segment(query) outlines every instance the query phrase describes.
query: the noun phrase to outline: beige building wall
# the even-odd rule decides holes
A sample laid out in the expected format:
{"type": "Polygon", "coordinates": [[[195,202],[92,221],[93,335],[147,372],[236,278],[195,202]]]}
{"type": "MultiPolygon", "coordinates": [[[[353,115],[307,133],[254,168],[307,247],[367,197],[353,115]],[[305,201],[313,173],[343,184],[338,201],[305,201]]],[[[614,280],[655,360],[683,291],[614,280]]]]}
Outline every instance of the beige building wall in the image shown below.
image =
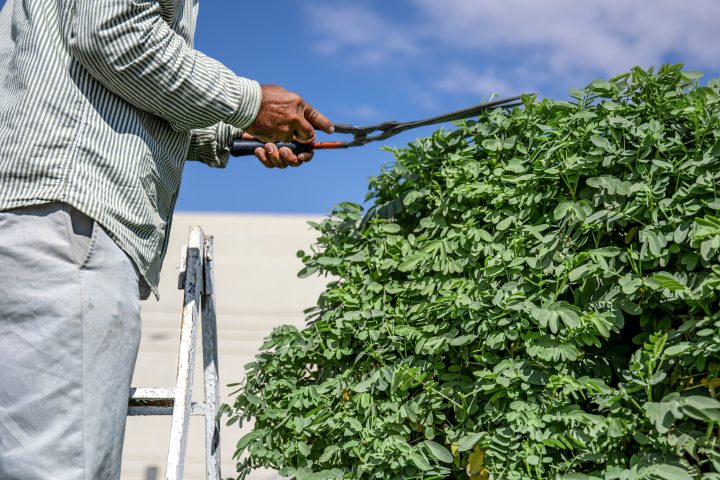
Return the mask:
{"type": "MultiPolygon", "coordinates": [[[[299,280],[296,275],[302,266],[296,255],[297,250],[309,248],[317,236],[306,223],[313,218],[301,216],[197,214],[180,213],[175,216],[169,248],[162,274],[160,303],[150,299],[143,305],[143,335],[133,385],[143,387],[169,387],[174,385],[179,339],[181,292],[177,290],[176,268],[181,247],[186,242],[189,225],[198,225],[215,238],[216,283],[221,391],[225,404],[231,401],[227,384],[242,381],[244,364],[251,361],[266,335],[278,324],[291,324],[301,327],[304,323],[303,310],[313,305],[326,282],[318,278],[299,280]]],[[[128,423],[124,451],[123,480],[152,480],[164,478],[170,423],[170,417],[130,417],[128,423]],[[157,477],[152,475],[152,468],[157,468],[157,477]]],[[[204,480],[205,451],[203,418],[192,419],[184,478],[190,480],[204,480]]],[[[222,438],[223,478],[235,478],[234,448],[242,433],[236,425],[225,427],[223,423],[222,438]]],[[[196,368],[195,399],[200,401],[203,395],[201,368],[196,368]]],[[[258,472],[252,479],[280,478],[274,472],[258,472]]]]}

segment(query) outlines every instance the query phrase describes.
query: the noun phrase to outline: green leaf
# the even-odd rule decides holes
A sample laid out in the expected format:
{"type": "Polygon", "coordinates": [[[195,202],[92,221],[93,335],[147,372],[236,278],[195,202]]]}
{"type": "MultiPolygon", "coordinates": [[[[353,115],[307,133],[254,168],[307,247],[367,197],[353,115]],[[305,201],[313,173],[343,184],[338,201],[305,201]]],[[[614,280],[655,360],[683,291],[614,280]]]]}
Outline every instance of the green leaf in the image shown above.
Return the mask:
{"type": "Polygon", "coordinates": [[[652,229],[646,228],[640,231],[639,237],[640,241],[644,243],[652,254],[654,256],[661,256],[663,253],[663,249],[667,246],[667,241],[664,236],[662,236],[652,229]]]}
{"type": "Polygon", "coordinates": [[[318,264],[324,266],[338,266],[342,264],[343,263],[343,259],[342,258],[338,258],[322,256],[324,257],[318,257],[317,262],[318,264]]]}
{"type": "Polygon", "coordinates": [[[502,149],[503,147],[503,142],[498,139],[493,138],[489,139],[486,139],[482,141],[482,147],[490,151],[498,151],[502,149]]]}
{"type": "Polygon", "coordinates": [[[626,300],[618,302],[618,307],[622,309],[625,312],[631,315],[635,315],[637,316],[641,314],[643,310],[639,305],[633,302],[626,300]]]}
{"type": "Polygon", "coordinates": [[[668,348],[664,352],[666,356],[677,356],[681,355],[690,349],[691,345],[686,342],[684,342],[677,345],[672,346],[668,348]]]}
{"type": "Polygon", "coordinates": [[[319,458],[318,461],[322,463],[328,462],[331,458],[341,451],[340,447],[336,445],[331,445],[326,447],[322,454],[319,458]]]}
{"type": "Polygon", "coordinates": [[[592,208],[586,203],[581,202],[563,201],[554,209],[553,216],[555,220],[573,219],[579,221],[585,220],[592,212],[592,208]]]}
{"type": "Polygon", "coordinates": [[[643,284],[641,279],[630,276],[622,277],[618,282],[622,290],[625,295],[631,295],[635,293],[643,284]]]}
{"type": "Polygon", "coordinates": [[[515,219],[515,217],[511,216],[505,218],[497,224],[496,229],[499,231],[503,231],[508,229],[513,223],[515,219]]]}
{"type": "Polygon", "coordinates": [[[346,421],[350,426],[352,428],[357,432],[363,431],[363,427],[361,423],[355,418],[349,417],[351,418],[346,418],[346,421]]]}
{"type": "Polygon", "coordinates": [[[433,441],[427,440],[422,443],[428,450],[434,458],[441,462],[448,463],[453,463],[453,456],[448,449],[441,445],[433,441]]]}
{"type": "Polygon", "coordinates": [[[584,264],[572,270],[569,275],[569,280],[572,282],[576,282],[592,273],[595,269],[595,264],[584,264]]]}
{"type": "Polygon", "coordinates": [[[311,472],[299,474],[296,475],[296,480],[341,480],[344,476],[343,471],[339,469],[334,469],[332,470],[325,470],[317,472],[311,472]]]}
{"type": "Polygon", "coordinates": [[[313,266],[311,267],[307,267],[303,268],[297,275],[299,279],[307,278],[313,275],[318,272],[319,268],[317,266],[313,266]]]}
{"type": "Polygon", "coordinates": [[[483,433],[471,433],[460,438],[458,442],[458,451],[462,452],[471,450],[487,435],[483,433]]]}
{"type": "Polygon", "coordinates": [[[671,401],[669,402],[648,402],[643,405],[647,418],[653,423],[656,429],[660,434],[664,434],[669,431],[676,419],[681,418],[677,401],[671,401]]]}
{"type": "Polygon", "coordinates": [[[409,272],[413,270],[419,266],[427,257],[427,255],[423,253],[419,252],[405,257],[398,267],[398,270],[402,272],[409,272]]]}
{"type": "Polygon", "coordinates": [[[694,480],[692,475],[682,468],[671,465],[662,464],[660,465],[654,465],[648,469],[648,472],[654,480],[694,480]]]}
{"type": "Polygon", "coordinates": [[[401,228],[400,225],[394,224],[382,224],[382,229],[384,233],[392,234],[396,234],[401,232],[401,228]]]}
{"type": "Polygon", "coordinates": [[[476,231],[479,238],[485,242],[490,243],[493,241],[493,237],[490,233],[483,229],[477,229],[476,231]]]}
{"type": "Polygon", "coordinates": [[[593,135],[590,137],[590,141],[596,146],[604,150],[608,151],[612,150],[612,146],[608,139],[605,138],[597,135],[593,135]]]}
{"type": "Polygon", "coordinates": [[[248,446],[267,434],[267,431],[264,429],[258,429],[250,432],[241,437],[236,446],[236,454],[242,453],[248,446]]]}
{"type": "Polygon", "coordinates": [[[720,421],[720,401],[708,397],[696,396],[687,396],[689,397],[684,397],[680,403],[682,412],[691,418],[709,422],[715,422],[720,421]]]}
{"type": "Polygon", "coordinates": [[[303,442],[298,442],[297,446],[298,452],[302,456],[306,457],[310,456],[311,452],[310,446],[303,442]]]}
{"type": "Polygon", "coordinates": [[[687,285],[680,281],[670,274],[658,273],[649,278],[647,281],[648,284],[656,288],[662,289],[666,289],[672,292],[682,292],[688,289],[687,285]]]}
{"type": "Polygon", "coordinates": [[[422,454],[416,451],[410,455],[410,459],[417,468],[422,471],[427,471],[432,468],[428,461],[422,454]]]}
{"type": "Polygon", "coordinates": [[[553,213],[553,218],[556,220],[561,220],[565,218],[568,212],[573,208],[574,202],[569,201],[565,201],[560,203],[555,209],[553,213]]]}
{"type": "Polygon", "coordinates": [[[614,92],[613,84],[606,80],[595,80],[587,87],[589,91],[599,95],[612,95],[614,92]]]}
{"type": "MultiPolygon", "coordinates": [[[[720,156],[720,139],[718,139],[713,145],[709,151],[709,155],[713,157],[717,157],[720,156]]],[[[710,208],[714,208],[716,207],[712,207],[710,208]]]]}
{"type": "Polygon", "coordinates": [[[450,346],[457,347],[466,345],[477,339],[477,335],[471,334],[466,335],[462,335],[454,338],[448,342],[450,346]]]}
{"type": "Polygon", "coordinates": [[[414,190],[409,192],[404,196],[403,200],[403,204],[406,206],[412,205],[419,197],[420,199],[420,194],[418,191],[414,190]]]}
{"type": "Polygon", "coordinates": [[[586,180],[587,185],[599,189],[605,190],[608,194],[615,195],[629,195],[632,184],[620,180],[612,176],[606,175],[597,177],[590,178],[586,180]]]}
{"type": "Polygon", "coordinates": [[[696,71],[685,71],[683,72],[682,73],[683,77],[689,80],[698,80],[705,76],[702,72],[696,71]]]}
{"type": "Polygon", "coordinates": [[[357,384],[351,389],[357,393],[361,393],[369,391],[374,382],[372,379],[368,379],[357,384]]]}
{"type": "Polygon", "coordinates": [[[345,258],[344,261],[347,262],[363,262],[366,260],[366,256],[364,252],[360,251],[359,251],[345,258]]]}

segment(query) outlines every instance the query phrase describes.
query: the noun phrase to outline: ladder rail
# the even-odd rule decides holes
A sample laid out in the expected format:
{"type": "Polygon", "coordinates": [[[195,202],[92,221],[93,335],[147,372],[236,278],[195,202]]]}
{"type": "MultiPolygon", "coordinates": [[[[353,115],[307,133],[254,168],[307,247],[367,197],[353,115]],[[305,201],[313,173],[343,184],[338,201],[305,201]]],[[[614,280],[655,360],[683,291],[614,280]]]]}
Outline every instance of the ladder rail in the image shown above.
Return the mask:
{"type": "Polygon", "coordinates": [[[215,306],[214,277],[214,240],[212,236],[206,238],[205,247],[204,290],[202,300],[202,324],[203,354],[205,389],[206,427],[206,462],[207,480],[220,480],[221,453],[220,448],[220,420],[218,416],[220,397],[216,315],[215,306]]]}
{"type": "Polygon", "coordinates": [[[202,230],[192,226],[186,253],[187,265],[185,276],[184,301],[181,326],[180,351],[178,358],[177,379],[175,391],[175,399],[170,438],[166,476],[167,480],[183,480],[185,456],[186,451],[190,413],[192,401],[192,384],[194,376],[195,356],[200,309],[203,286],[203,274],[204,238],[202,230]]]}

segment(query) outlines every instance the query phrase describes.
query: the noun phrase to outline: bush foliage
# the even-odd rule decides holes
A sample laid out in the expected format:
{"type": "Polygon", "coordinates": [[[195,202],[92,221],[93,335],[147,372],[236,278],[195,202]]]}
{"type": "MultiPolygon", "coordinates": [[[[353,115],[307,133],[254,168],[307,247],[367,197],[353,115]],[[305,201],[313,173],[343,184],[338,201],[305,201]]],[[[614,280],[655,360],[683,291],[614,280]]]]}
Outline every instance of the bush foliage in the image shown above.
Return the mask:
{"type": "Polygon", "coordinates": [[[720,237],[720,81],[698,82],[699,75],[666,65],[656,71],[639,69],[571,92],[571,102],[525,97],[522,109],[498,110],[395,151],[396,162],[370,182],[371,210],[345,202],[315,227],[320,235],[310,255],[300,252],[306,267],[301,274],[328,273],[334,278],[308,315],[308,328],[279,327],[265,342],[229,411],[231,423],[254,418],[254,430],[240,441],[237,452],[241,477],[260,465],[279,469],[298,479],[622,479],[720,480],[720,402],[715,400],[720,360],[719,265],[720,237]]]}

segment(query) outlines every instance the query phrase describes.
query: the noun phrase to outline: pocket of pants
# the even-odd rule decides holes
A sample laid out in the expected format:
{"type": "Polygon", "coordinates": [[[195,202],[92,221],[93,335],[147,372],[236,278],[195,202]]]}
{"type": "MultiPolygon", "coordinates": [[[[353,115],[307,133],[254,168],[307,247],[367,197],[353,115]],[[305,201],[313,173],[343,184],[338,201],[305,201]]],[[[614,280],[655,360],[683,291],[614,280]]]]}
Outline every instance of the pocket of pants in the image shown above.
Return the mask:
{"type": "Polygon", "coordinates": [[[65,205],[63,209],[65,213],[65,220],[69,244],[73,260],[78,268],[83,268],[91,258],[96,240],[97,227],[94,220],[71,206],[65,205]]]}

